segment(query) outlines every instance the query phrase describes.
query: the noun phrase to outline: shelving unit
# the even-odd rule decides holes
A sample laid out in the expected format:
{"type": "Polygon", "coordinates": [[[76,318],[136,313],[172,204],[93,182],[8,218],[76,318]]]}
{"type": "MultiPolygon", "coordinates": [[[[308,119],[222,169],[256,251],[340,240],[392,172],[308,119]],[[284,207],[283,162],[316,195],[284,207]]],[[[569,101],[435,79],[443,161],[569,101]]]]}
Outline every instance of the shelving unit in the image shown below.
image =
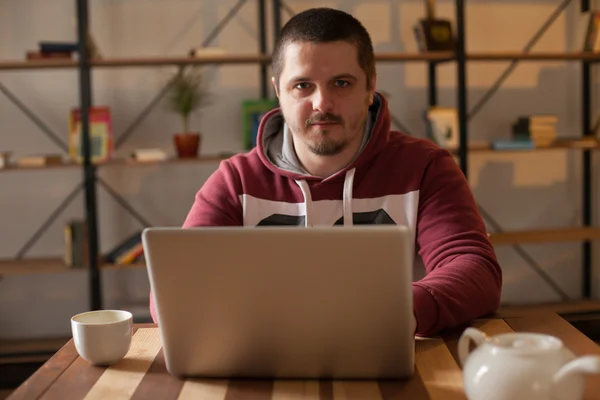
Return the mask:
{"type": "MultiPolygon", "coordinates": [[[[502,150],[497,153],[545,151],[550,150],[579,151],[583,153],[583,226],[558,229],[497,233],[491,233],[490,238],[495,245],[512,245],[520,243],[534,243],[568,241],[582,241],[584,280],[582,290],[583,298],[589,298],[591,287],[591,241],[600,239],[599,229],[592,227],[591,176],[591,154],[600,148],[597,141],[584,140],[591,127],[590,67],[600,60],[600,54],[584,52],[468,52],[465,46],[465,0],[456,0],[456,18],[454,24],[457,35],[457,47],[455,52],[404,53],[400,52],[377,53],[376,58],[377,63],[425,63],[428,67],[428,105],[437,106],[437,67],[443,63],[454,62],[457,67],[457,84],[456,97],[460,120],[460,146],[456,152],[462,171],[467,174],[470,153],[494,152],[490,145],[469,143],[467,108],[468,87],[466,65],[470,62],[504,62],[508,61],[531,62],[562,61],[577,62],[582,64],[582,138],[558,141],[550,147],[531,150],[502,150]]],[[[78,74],[80,91],[79,106],[82,111],[82,128],[84,135],[84,164],[69,163],[45,167],[15,167],[0,169],[4,173],[18,171],[63,168],[79,168],[83,172],[86,216],[88,223],[90,256],[92,260],[98,260],[98,232],[96,199],[97,171],[102,168],[137,166],[157,166],[187,163],[205,163],[216,162],[230,155],[209,155],[191,160],[174,159],[157,162],[138,162],[127,159],[116,159],[96,166],[91,162],[89,152],[89,117],[87,110],[92,104],[92,72],[96,69],[127,68],[139,68],[165,66],[181,67],[191,65],[260,65],[260,95],[267,97],[269,82],[266,68],[270,62],[270,56],[267,51],[266,18],[267,0],[255,0],[258,10],[259,43],[256,54],[239,54],[205,55],[194,57],[145,57],[89,59],[85,38],[88,31],[88,0],[77,0],[78,40],[80,57],[76,60],[0,60],[0,71],[71,70],[78,74]]],[[[49,260],[15,260],[0,263],[0,275],[11,275],[23,273],[52,273],[69,271],[59,259],[49,260]]],[[[100,271],[109,268],[119,268],[94,261],[89,265],[90,309],[102,308],[100,271]]],[[[279,0],[272,0],[273,31],[278,32],[281,25],[281,5],[279,0]]],[[[586,0],[581,0],[582,11],[590,6],[586,0]]]]}
{"type": "MultiPolygon", "coordinates": [[[[565,140],[558,142],[549,148],[577,149],[582,152],[582,226],[562,229],[536,230],[521,232],[491,233],[490,237],[495,245],[518,244],[523,242],[532,243],[567,241],[582,241],[582,269],[583,273],[582,294],[583,299],[591,299],[592,266],[591,241],[598,239],[597,229],[592,227],[592,165],[591,160],[592,152],[598,148],[598,144],[582,141],[591,135],[591,66],[600,60],[600,54],[589,52],[483,52],[469,53],[465,45],[465,0],[455,0],[456,47],[455,58],[457,69],[457,104],[460,130],[458,156],[461,169],[468,179],[468,153],[472,151],[491,151],[487,146],[471,149],[469,142],[469,111],[467,107],[468,87],[466,66],[470,62],[489,62],[502,61],[525,62],[561,61],[581,63],[581,78],[582,99],[581,104],[581,140],[565,140]]],[[[439,63],[431,62],[429,66],[429,106],[437,105],[436,73],[439,63]]],[[[528,42],[527,49],[536,42],[564,8],[559,7],[534,36],[535,40],[528,42]]],[[[580,0],[580,12],[590,11],[590,0],[580,0]]]]}

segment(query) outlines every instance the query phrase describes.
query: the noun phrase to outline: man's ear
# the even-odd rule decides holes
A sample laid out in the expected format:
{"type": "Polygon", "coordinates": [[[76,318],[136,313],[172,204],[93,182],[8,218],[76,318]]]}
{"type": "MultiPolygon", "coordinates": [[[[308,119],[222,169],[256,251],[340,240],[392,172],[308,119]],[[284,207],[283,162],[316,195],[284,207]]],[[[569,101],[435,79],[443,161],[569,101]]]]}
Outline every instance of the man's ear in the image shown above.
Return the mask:
{"type": "Polygon", "coordinates": [[[272,77],[271,80],[273,86],[276,94],[277,98],[279,98],[279,94],[278,85],[275,79],[275,77],[272,77]]]}
{"type": "Polygon", "coordinates": [[[374,95],[376,90],[376,86],[377,76],[375,73],[372,78],[370,83],[369,98],[369,105],[372,105],[374,100],[374,95]]]}

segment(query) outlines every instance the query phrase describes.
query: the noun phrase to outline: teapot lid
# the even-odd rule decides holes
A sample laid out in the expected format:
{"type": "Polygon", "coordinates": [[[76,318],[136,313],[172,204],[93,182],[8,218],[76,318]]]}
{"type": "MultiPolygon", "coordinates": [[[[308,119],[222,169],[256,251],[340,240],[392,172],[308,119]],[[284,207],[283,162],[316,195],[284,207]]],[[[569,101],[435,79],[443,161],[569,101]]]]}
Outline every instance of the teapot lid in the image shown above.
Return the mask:
{"type": "Polygon", "coordinates": [[[516,332],[497,335],[490,339],[490,344],[500,349],[523,352],[538,352],[553,351],[561,349],[564,346],[561,340],[553,336],[543,334],[522,332],[516,332]]]}

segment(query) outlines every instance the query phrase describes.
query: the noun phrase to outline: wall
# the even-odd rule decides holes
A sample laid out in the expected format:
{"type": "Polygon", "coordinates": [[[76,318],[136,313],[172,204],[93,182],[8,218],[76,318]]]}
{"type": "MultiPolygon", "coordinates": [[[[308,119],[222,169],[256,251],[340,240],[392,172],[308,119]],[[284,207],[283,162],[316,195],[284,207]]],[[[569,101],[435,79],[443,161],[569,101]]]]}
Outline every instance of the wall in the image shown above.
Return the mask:
{"type": "MultiPolygon", "coordinates": [[[[531,154],[473,154],[469,161],[469,176],[478,203],[505,230],[577,225],[580,218],[580,153],[557,150],[531,154]]],[[[160,0],[90,1],[91,30],[103,54],[109,57],[184,55],[192,47],[200,44],[237,1],[160,0]]],[[[521,113],[557,113],[560,117],[560,136],[579,136],[579,68],[576,63],[556,62],[520,63],[498,93],[470,123],[471,139],[477,141],[510,136],[510,123],[521,113]]],[[[0,281],[0,338],[69,334],[69,316],[87,309],[87,274],[79,270],[61,274],[6,277],[0,281]]],[[[99,175],[154,225],[180,226],[197,190],[218,164],[200,164],[157,167],[102,167],[99,175]]],[[[11,258],[82,178],[80,170],[60,170],[55,171],[3,173],[0,201],[0,258],[11,258]]],[[[472,51],[520,50],[559,3],[553,0],[503,1],[485,0],[467,3],[467,48],[472,51]]],[[[259,96],[259,71],[257,66],[205,67],[217,100],[193,120],[193,126],[204,134],[202,152],[210,154],[241,149],[240,100],[259,96]]],[[[75,40],[75,1],[7,0],[0,3],[0,59],[22,59],[27,49],[35,49],[39,40],[75,40]]],[[[353,12],[370,30],[377,52],[416,51],[411,24],[424,13],[422,1],[382,0],[286,1],[295,12],[309,7],[327,5],[353,12]]],[[[43,70],[39,71],[2,71],[0,81],[54,130],[66,138],[68,112],[78,101],[78,78],[75,70],[43,70]]],[[[110,105],[116,134],[123,133],[175,70],[171,67],[100,69],[93,72],[94,103],[110,105]]],[[[425,135],[420,113],[426,105],[426,66],[422,63],[382,63],[378,65],[378,88],[389,92],[391,111],[415,136],[425,135]]],[[[497,248],[504,271],[503,303],[547,302],[561,300],[510,245],[497,248]]],[[[58,148],[5,97],[0,95],[0,149],[13,151],[15,155],[57,152],[58,148]]],[[[523,245],[523,250],[573,298],[581,296],[580,244],[523,245]]],[[[105,307],[133,308],[140,317],[147,315],[147,280],[144,270],[104,271],[105,307]]],[[[162,147],[172,154],[171,134],[180,129],[179,120],[160,105],[138,126],[116,155],[125,156],[137,147],[162,147]]],[[[255,53],[258,49],[256,2],[250,0],[212,44],[233,53],[255,53]]],[[[99,186],[98,193],[101,250],[105,252],[141,226],[99,186]]],[[[68,219],[83,216],[83,197],[81,193],[28,253],[28,257],[61,256],[63,245],[62,229],[68,219]]],[[[548,31],[533,50],[563,51],[572,47],[579,4],[572,4],[548,31]]],[[[496,62],[471,64],[468,69],[470,108],[482,97],[509,63],[496,62]]],[[[440,104],[454,106],[456,71],[451,62],[439,67],[440,104]]],[[[438,1],[438,15],[454,18],[453,1],[438,1]]],[[[600,282],[595,281],[595,297],[600,294],[600,282]]],[[[598,176],[597,156],[593,172],[598,176]]]]}

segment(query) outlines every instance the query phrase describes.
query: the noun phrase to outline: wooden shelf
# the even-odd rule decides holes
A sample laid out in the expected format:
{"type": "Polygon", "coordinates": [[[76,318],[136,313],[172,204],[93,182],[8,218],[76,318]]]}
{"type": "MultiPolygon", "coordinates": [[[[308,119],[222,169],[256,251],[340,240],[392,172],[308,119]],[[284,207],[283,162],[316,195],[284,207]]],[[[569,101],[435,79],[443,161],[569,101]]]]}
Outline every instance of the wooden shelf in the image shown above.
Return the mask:
{"type": "Polygon", "coordinates": [[[102,267],[103,270],[115,270],[132,269],[136,269],[140,268],[145,269],[147,264],[143,263],[135,263],[133,264],[122,265],[116,264],[103,264],[102,267]]]}
{"type": "MultiPolygon", "coordinates": [[[[53,257],[55,258],[47,258],[15,260],[0,260],[0,277],[5,276],[29,275],[36,274],[49,274],[71,272],[86,272],[88,268],[71,268],[67,267],[61,258],[53,257]]],[[[128,269],[131,268],[145,268],[145,264],[118,265],[108,264],[101,264],[100,267],[103,270],[128,269]]]]}
{"type": "Polygon", "coordinates": [[[514,231],[499,233],[489,233],[489,238],[493,245],[509,245],[525,243],[540,243],[563,242],[578,242],[588,240],[596,240],[600,239],[600,228],[565,228],[561,229],[533,230],[514,231]]]}
{"type": "Polygon", "coordinates": [[[468,61],[511,61],[515,60],[524,61],[588,61],[592,62],[596,61],[600,61],[600,54],[589,52],[535,52],[531,53],[515,52],[471,52],[473,53],[468,53],[466,57],[468,61]]]}
{"type": "Polygon", "coordinates": [[[50,59],[46,60],[0,60],[0,70],[22,70],[45,69],[64,69],[73,68],[77,67],[77,61],[69,59],[50,59]]]}
{"type": "Polygon", "coordinates": [[[527,304],[523,305],[519,304],[502,304],[498,312],[499,316],[503,318],[515,318],[530,315],[535,312],[536,313],[554,312],[560,315],[567,315],[593,313],[600,312],[600,301],[596,300],[579,300],[577,301],[568,301],[556,303],[527,304]]]}
{"type": "MultiPolygon", "coordinates": [[[[114,166],[152,166],[174,164],[187,164],[210,163],[217,162],[229,158],[238,153],[222,153],[224,154],[210,155],[205,155],[194,158],[185,159],[171,158],[165,160],[153,161],[137,161],[133,159],[121,158],[115,158],[108,161],[95,164],[98,168],[114,166]]],[[[83,168],[82,164],[71,162],[67,162],[60,164],[53,164],[38,166],[25,167],[12,165],[4,168],[0,168],[0,173],[7,172],[41,170],[67,168],[83,168]]]]}
{"type": "MultiPolygon", "coordinates": [[[[600,240],[600,228],[564,228],[562,229],[530,230],[516,231],[512,231],[501,233],[489,233],[488,235],[493,245],[509,245],[523,243],[579,242],[587,240],[600,240]]],[[[86,272],[87,268],[68,268],[60,258],[46,258],[44,259],[4,260],[0,261],[0,276],[17,275],[23,275],[45,273],[86,272]]],[[[137,268],[146,268],[145,263],[139,263],[127,265],[101,264],[100,267],[103,270],[115,270],[137,268]]]]}
{"type": "MultiPolygon", "coordinates": [[[[531,149],[515,149],[497,150],[493,148],[491,144],[485,143],[481,143],[469,144],[468,148],[471,153],[484,152],[507,153],[515,152],[522,153],[542,151],[562,149],[583,150],[596,150],[600,149],[600,142],[595,139],[559,139],[550,145],[542,147],[538,147],[531,149]]],[[[453,154],[457,154],[458,150],[453,150],[453,154]]]]}
{"type": "Polygon", "coordinates": [[[189,164],[208,163],[217,162],[229,158],[238,153],[226,153],[228,154],[206,155],[200,156],[196,158],[186,158],[182,159],[176,158],[170,158],[165,160],[149,161],[138,161],[134,159],[116,158],[102,163],[96,164],[100,167],[125,165],[136,166],[152,166],[170,164],[189,164]]]}
{"type": "MultiPolygon", "coordinates": [[[[245,55],[239,55],[207,55],[192,57],[143,57],[131,58],[94,60],[91,64],[94,67],[124,67],[147,66],[184,65],[215,64],[266,64],[271,62],[271,56],[267,54],[245,55]]],[[[375,54],[376,61],[446,61],[453,59],[453,53],[449,52],[413,53],[388,52],[375,54]]]]}
{"type": "MultiPolygon", "coordinates": [[[[149,56],[99,59],[90,61],[91,67],[136,67],[169,66],[198,65],[207,64],[227,64],[231,65],[242,64],[266,64],[271,62],[271,56],[267,54],[224,54],[222,55],[204,55],[193,57],[171,57],[149,56]]],[[[59,68],[75,68],[79,63],[75,60],[24,60],[0,61],[0,70],[40,69],[59,68]]],[[[446,61],[453,59],[453,52],[409,53],[389,52],[376,54],[376,61],[446,61]]]]}
{"type": "Polygon", "coordinates": [[[0,168],[0,173],[6,172],[29,171],[33,170],[50,169],[72,168],[76,167],[80,167],[83,165],[76,163],[69,162],[65,162],[61,164],[54,164],[35,166],[23,166],[11,165],[6,167],[0,168]]]}
{"type": "Polygon", "coordinates": [[[424,52],[420,53],[418,52],[414,53],[396,52],[389,52],[385,53],[375,53],[375,60],[380,62],[384,62],[393,61],[399,62],[406,61],[404,62],[419,61],[450,61],[455,58],[453,52],[424,52]]]}
{"type": "Polygon", "coordinates": [[[23,275],[45,273],[53,273],[73,271],[77,271],[80,269],[74,269],[68,268],[60,258],[42,258],[38,259],[8,260],[0,260],[0,276],[15,275],[23,275]]]}
{"type": "Polygon", "coordinates": [[[250,54],[245,55],[235,54],[226,54],[224,55],[207,55],[192,57],[151,57],[111,58],[95,60],[91,61],[91,67],[127,67],[150,66],[175,66],[190,65],[213,64],[249,64],[270,63],[270,55],[250,54]]]}
{"type": "MultiPolygon", "coordinates": [[[[198,65],[207,64],[227,64],[231,65],[246,64],[266,64],[271,62],[271,54],[233,54],[207,55],[192,57],[172,57],[150,56],[99,59],[90,61],[91,67],[137,67],[198,65]]],[[[583,61],[596,62],[600,61],[600,54],[591,52],[541,52],[525,53],[517,51],[513,52],[473,52],[466,55],[467,61],[511,61],[515,60],[524,61],[583,61]]],[[[381,62],[450,61],[456,58],[453,52],[387,52],[374,54],[376,61],[381,62]]],[[[47,60],[0,60],[0,70],[20,70],[77,68],[78,60],[49,59],[47,60]]]]}
{"type": "Polygon", "coordinates": [[[52,337],[48,338],[22,339],[10,339],[0,340],[0,364],[9,364],[23,362],[29,362],[44,361],[57,351],[71,339],[70,337],[52,337]]]}

